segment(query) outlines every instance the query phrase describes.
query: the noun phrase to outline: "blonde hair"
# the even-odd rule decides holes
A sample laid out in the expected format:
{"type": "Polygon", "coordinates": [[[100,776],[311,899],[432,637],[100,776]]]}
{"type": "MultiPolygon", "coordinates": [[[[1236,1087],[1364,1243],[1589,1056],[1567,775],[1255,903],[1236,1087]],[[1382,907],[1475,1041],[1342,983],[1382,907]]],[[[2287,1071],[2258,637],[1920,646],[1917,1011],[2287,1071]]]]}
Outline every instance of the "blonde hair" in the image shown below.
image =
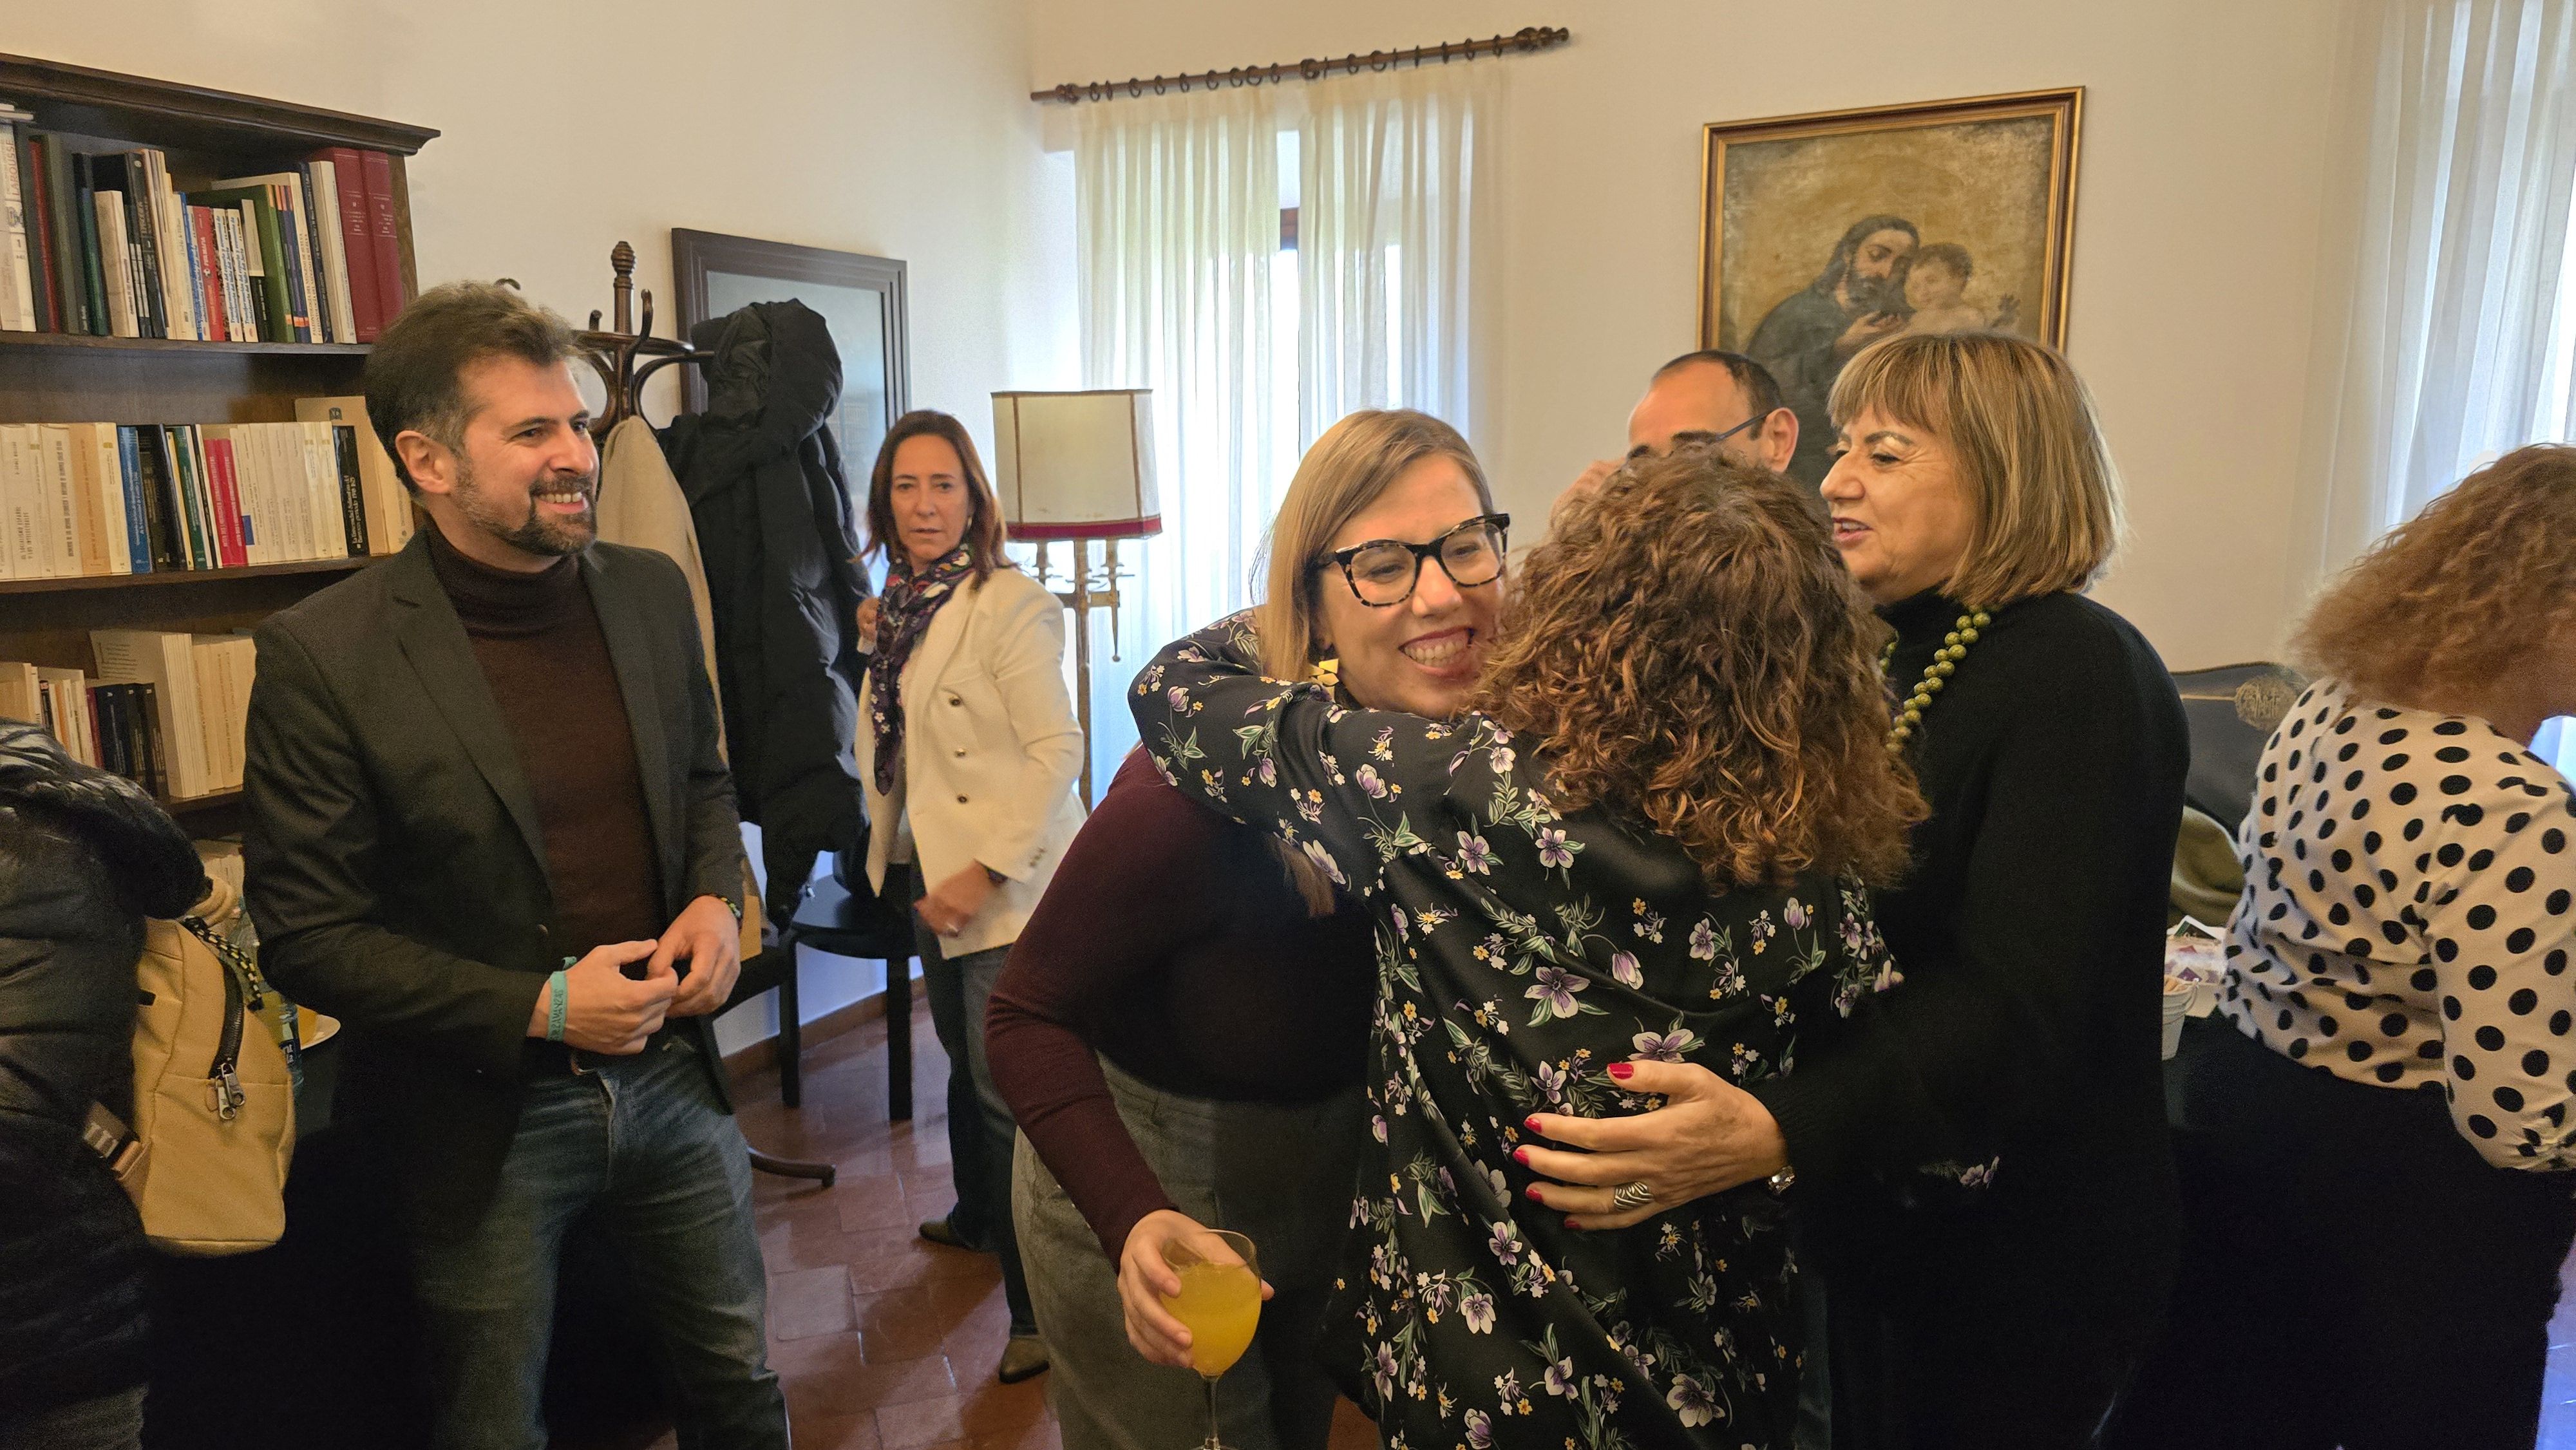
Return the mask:
{"type": "Polygon", "coordinates": [[[1703,448],[1628,463],[1592,494],[1562,503],[1546,540],[1524,559],[1475,704],[1500,724],[1534,738],[1560,810],[1605,803],[1679,843],[1715,889],[1784,883],[1803,872],[1852,872],[1873,883],[1893,882],[1907,866],[1908,829],[1926,810],[1905,767],[1886,747],[1888,722],[1877,657],[1888,632],[1850,576],[1802,488],[1703,448]]]}
{"type": "MultiPolygon", "coordinates": [[[[1409,467],[1428,457],[1449,457],[1467,475],[1483,511],[1492,512],[1490,487],[1469,445],[1453,426],[1414,410],[1365,410],[1349,414],[1327,429],[1305,453],[1264,542],[1261,568],[1266,588],[1253,613],[1267,676],[1287,681],[1305,680],[1316,660],[1321,602],[1318,565],[1348,522],[1378,500],[1409,467]]],[[[1329,915],[1334,905],[1330,881],[1300,852],[1274,839],[1273,848],[1312,915],[1329,915]]]]}
{"type": "Polygon", "coordinates": [[[1970,543],[1942,592],[1969,608],[1993,608],[2049,593],[2085,590],[2099,577],[2115,551],[2123,524],[2118,482],[2088,390],[2060,353],[2035,341],[1996,331],[1896,337],[1864,349],[1843,368],[1832,389],[1828,411],[1837,430],[1865,410],[1941,435],[1956,456],[1958,478],[1975,518],[1970,543]]]}
{"type": "Polygon", "coordinates": [[[2464,479],[2360,558],[2315,601],[2293,644],[2294,659],[2313,673],[2332,676],[2359,695],[2390,704],[2481,691],[2531,660],[2533,649],[2576,638],[2576,446],[2539,444],[2517,449],[2464,479]]]}
{"type": "Polygon", "coordinates": [[[1492,512],[1492,492],[1466,440],[1448,423],[1414,410],[1365,410],[1349,414],[1328,428],[1305,453],[1270,529],[1263,551],[1264,593],[1254,612],[1266,673],[1282,680],[1304,679],[1316,657],[1321,605],[1319,564],[1348,522],[1377,501],[1408,468],[1428,457],[1449,457],[1466,474],[1484,511],[1492,512]]]}

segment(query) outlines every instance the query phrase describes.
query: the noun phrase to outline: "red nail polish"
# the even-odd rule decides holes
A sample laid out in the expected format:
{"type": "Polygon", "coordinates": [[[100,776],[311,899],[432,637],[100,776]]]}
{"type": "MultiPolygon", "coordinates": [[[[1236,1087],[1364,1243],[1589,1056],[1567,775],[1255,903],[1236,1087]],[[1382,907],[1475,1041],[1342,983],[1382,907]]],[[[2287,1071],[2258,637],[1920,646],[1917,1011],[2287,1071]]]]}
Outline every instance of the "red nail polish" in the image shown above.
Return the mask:
{"type": "Polygon", "coordinates": [[[1632,1062],[1622,1061],[1609,1064],[1606,1069],[1609,1075],[1616,1080],[1625,1081],[1633,1076],[1634,1066],[1632,1062]]]}
{"type": "Polygon", "coordinates": [[[1526,1167],[1529,1160],[1529,1150],[1525,1147],[1514,1150],[1514,1161],[1526,1167]]]}
{"type": "Polygon", "coordinates": [[[1524,1119],[1524,1130],[1533,1134],[1540,1134],[1541,1132],[1537,1116],[1532,1115],[1524,1119]]]}
{"type": "Polygon", "coordinates": [[[1540,1190],[1535,1184],[1525,1189],[1525,1196],[1533,1201],[1543,1201],[1540,1190]]]}
{"type": "Polygon", "coordinates": [[[1581,1231],[1581,1227],[1574,1217],[1570,1216],[1565,1220],[1565,1227],[1571,1230],[1581,1231]]]}

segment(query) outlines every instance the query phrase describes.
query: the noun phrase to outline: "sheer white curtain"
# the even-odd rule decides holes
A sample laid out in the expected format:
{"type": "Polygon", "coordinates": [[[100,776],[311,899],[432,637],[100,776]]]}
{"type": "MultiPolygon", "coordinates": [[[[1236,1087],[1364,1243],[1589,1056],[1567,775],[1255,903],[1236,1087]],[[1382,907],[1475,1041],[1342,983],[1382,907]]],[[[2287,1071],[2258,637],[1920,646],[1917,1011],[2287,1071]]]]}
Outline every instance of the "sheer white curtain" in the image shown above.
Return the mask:
{"type": "Polygon", "coordinates": [[[1086,386],[1152,388],[1165,533],[1121,554],[1134,568],[1112,650],[1095,634],[1092,743],[1096,777],[1104,781],[1134,740],[1123,690],[1146,654],[1258,596],[1254,572],[1268,526],[1305,445],[1349,410],[1402,405],[1441,415],[1487,451],[1500,422],[1485,400],[1492,379],[1481,352],[1493,335],[1496,147],[1503,65],[1487,63],[1393,71],[1301,85],[1205,90],[1082,105],[1076,154],[1080,316],[1086,386]],[[1297,250],[1283,250],[1282,205],[1297,207],[1297,250]]]}
{"type": "Polygon", "coordinates": [[[2569,348],[2576,343],[2576,299],[2569,295],[2570,202],[2576,179],[2576,10],[2569,0],[2378,0],[2357,16],[2342,99],[2343,131],[2361,148],[2328,236],[2349,236],[2349,251],[2329,259],[2319,314],[2318,391],[2307,476],[2302,482],[2295,575],[2307,586],[2323,580],[2486,458],[2566,428],[2569,348]]]}
{"type": "MultiPolygon", "coordinates": [[[[2526,442],[2566,437],[2576,388],[2576,266],[2571,266],[2571,196],[2576,196],[2576,4],[2568,0],[2375,0],[2354,14],[2339,101],[2340,129],[2358,148],[2331,209],[2328,235],[2350,238],[2320,272],[2319,328],[2307,468],[2300,484],[2292,573],[2303,591],[2319,584],[2482,462],[2526,442]]],[[[2541,739],[2565,768],[2576,763],[2576,734],[2556,725],[2541,739]]]]}
{"type": "Polygon", "coordinates": [[[1449,421],[1483,450],[1494,447],[1494,417],[1483,390],[1491,379],[1477,341],[1492,337],[1492,294],[1502,270],[1489,252],[1497,237],[1494,157],[1505,65],[1469,64],[1363,74],[1309,84],[1298,129],[1300,166],[1298,257],[1302,437],[1309,441],[1353,409],[1399,406],[1419,409],[1449,421]]]}
{"type": "Polygon", "coordinates": [[[1247,603],[1249,574],[1297,453],[1292,419],[1283,415],[1281,373],[1295,366],[1275,326],[1273,288],[1281,231],[1277,89],[1258,86],[1082,105],[1076,154],[1079,302],[1085,386],[1152,388],[1163,534],[1120,549],[1122,564],[1132,564],[1114,639],[1095,629],[1092,701],[1094,775],[1101,790],[1135,738],[1124,692],[1136,669],[1161,645],[1247,603]]]}

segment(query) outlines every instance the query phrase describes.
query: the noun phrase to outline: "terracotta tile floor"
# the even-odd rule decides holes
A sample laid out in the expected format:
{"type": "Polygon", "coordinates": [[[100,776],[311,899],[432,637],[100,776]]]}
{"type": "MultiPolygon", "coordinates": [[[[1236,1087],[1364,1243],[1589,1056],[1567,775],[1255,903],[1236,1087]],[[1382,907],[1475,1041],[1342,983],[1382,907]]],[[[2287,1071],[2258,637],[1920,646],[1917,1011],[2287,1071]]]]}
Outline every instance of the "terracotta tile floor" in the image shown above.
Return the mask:
{"type": "MultiPolygon", "coordinates": [[[[772,1363],[784,1381],[797,1450],[1060,1450],[1059,1434],[1046,1398],[1046,1377],[1006,1387],[992,1378],[1008,1329],[998,1272],[990,1258],[932,1247],[916,1237],[917,1222],[946,1212],[952,1201],[944,1112],[947,1060],[917,1008],[913,1122],[889,1124],[886,1117],[886,1058],[883,1021],[869,1023],[804,1054],[804,1105],[793,1112],[779,1106],[774,1071],[746,1077],[736,1085],[743,1129],[753,1145],[785,1157],[829,1160],[841,1170],[830,1190],[805,1181],[755,1175],[758,1222],[769,1275],[772,1363]]],[[[1377,1443],[1372,1426],[1345,1402],[1331,1450],[1366,1450],[1377,1443]]]]}
{"type": "MultiPolygon", "coordinates": [[[[784,1156],[827,1159],[841,1169],[834,1188],[756,1174],[757,1213],[769,1275],[772,1361],[785,1382],[797,1450],[1061,1450],[1043,1378],[1006,1388],[991,1378],[1008,1329],[997,1270],[988,1258],[931,1247],[918,1239],[914,1225],[948,1210],[953,1198],[947,1158],[944,1105],[947,1064],[923,1013],[916,1012],[914,1122],[889,1124],[885,1115],[886,1061],[883,1022],[870,1023],[806,1053],[803,1108],[780,1108],[774,1071],[746,1077],[736,1085],[745,1132],[756,1146],[784,1156]]],[[[2576,1450],[2576,1260],[2571,1260],[2555,1321],[2538,1450],[2576,1450]]],[[[1345,1401],[1330,1450],[1368,1450],[1377,1443],[1371,1425],[1345,1401]]]]}

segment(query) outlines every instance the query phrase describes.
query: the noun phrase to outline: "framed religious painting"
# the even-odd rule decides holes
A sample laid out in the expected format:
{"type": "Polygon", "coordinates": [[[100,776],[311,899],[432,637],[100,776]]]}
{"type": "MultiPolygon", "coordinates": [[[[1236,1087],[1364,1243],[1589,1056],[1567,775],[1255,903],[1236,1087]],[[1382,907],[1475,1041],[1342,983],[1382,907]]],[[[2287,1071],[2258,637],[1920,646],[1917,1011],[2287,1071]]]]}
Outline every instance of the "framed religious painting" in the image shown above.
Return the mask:
{"type": "MultiPolygon", "coordinates": [[[[824,317],[841,362],[842,389],[838,408],[829,423],[847,472],[861,488],[890,425],[909,407],[906,264],[900,260],[779,242],[674,228],[671,241],[681,334],[685,339],[698,324],[756,302],[798,300],[824,317]]],[[[686,408],[695,412],[705,407],[704,383],[695,369],[682,369],[686,408]]]]}
{"type": "Polygon", "coordinates": [[[2075,88],[1708,125],[1705,129],[1699,331],[1701,345],[1745,353],[1769,369],[1800,422],[1799,445],[1789,471],[1806,483],[1821,480],[1831,439],[1826,403],[1833,381],[1848,358],[1873,341],[1909,333],[2002,330],[2064,345],[2082,94],[2075,88]]]}

